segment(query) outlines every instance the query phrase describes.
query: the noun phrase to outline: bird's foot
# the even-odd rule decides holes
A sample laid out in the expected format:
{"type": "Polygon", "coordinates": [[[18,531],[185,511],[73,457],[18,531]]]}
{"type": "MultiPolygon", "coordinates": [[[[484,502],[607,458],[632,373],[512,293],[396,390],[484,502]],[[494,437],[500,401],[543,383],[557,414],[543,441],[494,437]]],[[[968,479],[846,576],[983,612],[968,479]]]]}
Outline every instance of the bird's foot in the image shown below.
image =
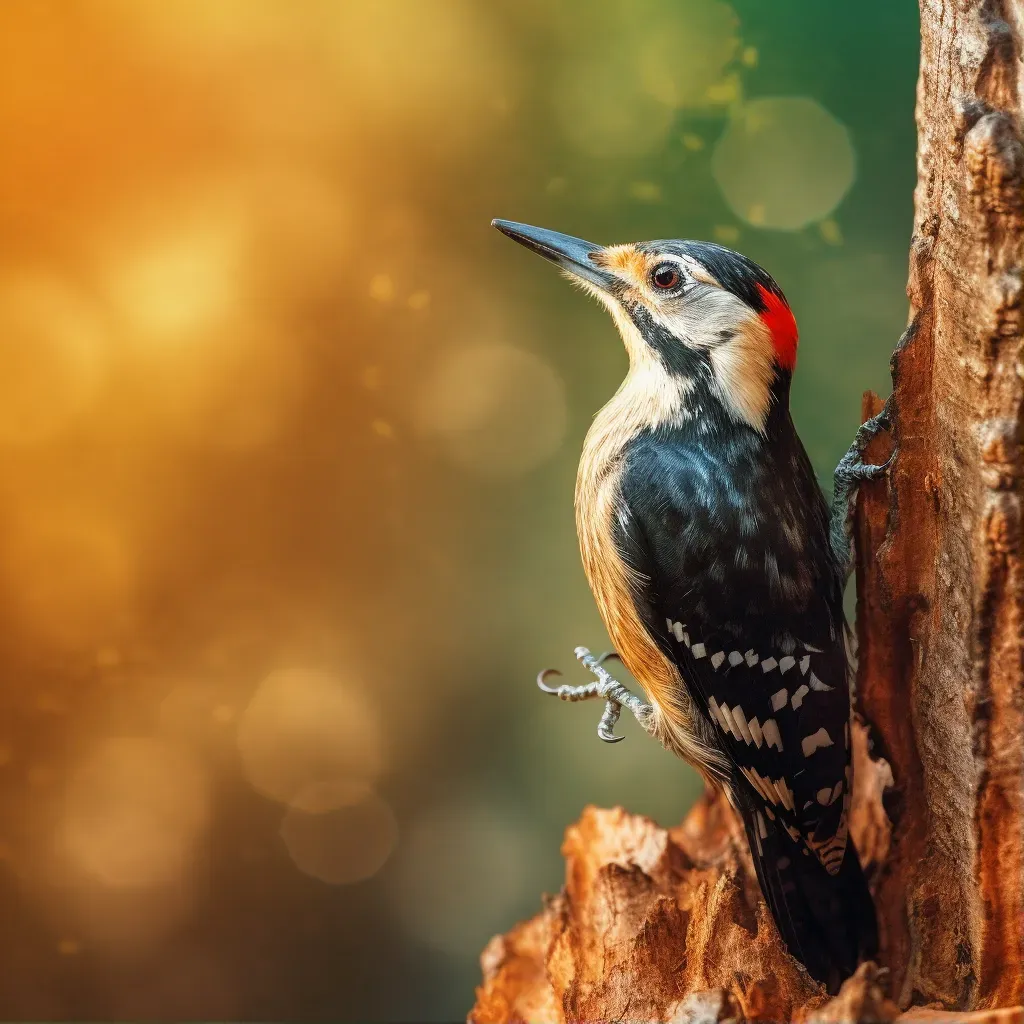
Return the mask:
{"type": "Polygon", "coordinates": [[[598,726],[598,737],[606,742],[615,743],[625,738],[614,734],[614,728],[624,707],[632,713],[640,725],[651,735],[654,731],[654,710],[652,705],[641,700],[620,683],[603,667],[603,663],[611,657],[619,657],[615,652],[607,652],[595,658],[586,647],[577,647],[574,652],[579,662],[594,675],[595,680],[589,684],[574,686],[566,684],[555,687],[547,685],[547,678],[553,675],[562,675],[557,669],[545,669],[537,676],[537,684],[543,692],[558,696],[561,700],[574,701],[593,699],[605,699],[606,705],[598,726]]]}
{"type": "Polygon", "coordinates": [[[865,464],[862,457],[869,443],[881,432],[890,429],[891,423],[888,401],[880,413],[864,422],[859,428],[849,449],[837,465],[834,475],[834,490],[830,521],[830,534],[832,547],[837,563],[842,568],[844,583],[853,569],[852,526],[857,497],[861,483],[880,478],[887,474],[894,455],[880,465],[865,464]]]}

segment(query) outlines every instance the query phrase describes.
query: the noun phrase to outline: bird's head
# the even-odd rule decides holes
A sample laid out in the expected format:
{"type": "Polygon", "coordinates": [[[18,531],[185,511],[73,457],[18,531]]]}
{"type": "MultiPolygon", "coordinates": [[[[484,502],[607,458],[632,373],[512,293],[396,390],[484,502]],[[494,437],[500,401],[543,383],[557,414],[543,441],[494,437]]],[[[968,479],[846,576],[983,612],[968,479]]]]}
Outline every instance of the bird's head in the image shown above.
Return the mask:
{"type": "Polygon", "coordinates": [[[660,240],[603,247],[568,235],[510,221],[494,220],[492,226],[553,263],[608,307],[624,340],[633,370],[652,375],[666,389],[688,390],[698,378],[706,380],[732,417],[764,433],[773,404],[788,402],[789,383],[796,363],[797,327],[788,303],[772,277],[747,257],[714,243],[686,240],[660,240]]]}

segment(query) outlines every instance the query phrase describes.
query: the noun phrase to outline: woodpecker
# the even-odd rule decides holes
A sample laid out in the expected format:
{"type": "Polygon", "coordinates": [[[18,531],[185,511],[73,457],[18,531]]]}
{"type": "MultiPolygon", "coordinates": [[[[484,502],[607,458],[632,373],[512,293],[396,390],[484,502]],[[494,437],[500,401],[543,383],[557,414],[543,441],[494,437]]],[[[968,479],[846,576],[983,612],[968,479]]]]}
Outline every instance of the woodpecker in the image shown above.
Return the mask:
{"type": "Polygon", "coordinates": [[[582,646],[575,654],[596,679],[586,686],[547,686],[548,669],[537,678],[541,688],[566,700],[605,699],[599,735],[610,742],[621,707],[629,709],[648,733],[697,768],[709,785],[722,787],[742,820],[762,893],[788,950],[832,991],[877,949],[877,927],[872,899],[849,833],[852,778],[851,735],[852,659],[842,601],[850,569],[850,512],[858,483],[886,472],[860,459],[869,438],[888,424],[887,412],[864,425],[836,472],[835,502],[831,514],[790,416],[789,397],[799,338],[794,316],[779,286],[759,265],[740,254],[708,241],[666,240],[604,246],[525,224],[495,219],[492,226],[556,265],[609,310],[629,354],[629,370],[620,388],[597,415],[586,437],[576,484],[576,520],[584,569],[616,654],[646,691],[646,702],[627,690],[582,646]]]}

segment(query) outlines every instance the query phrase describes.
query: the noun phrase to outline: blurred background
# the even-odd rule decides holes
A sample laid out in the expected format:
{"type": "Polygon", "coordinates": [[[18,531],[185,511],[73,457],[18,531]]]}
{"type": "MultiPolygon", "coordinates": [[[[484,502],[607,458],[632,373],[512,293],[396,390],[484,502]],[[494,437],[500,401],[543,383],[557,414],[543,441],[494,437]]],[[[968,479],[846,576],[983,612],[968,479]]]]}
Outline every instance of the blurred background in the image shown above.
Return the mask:
{"type": "Polygon", "coordinates": [[[608,317],[546,265],[489,228],[491,216],[525,220],[605,243],[656,237],[712,238],[767,265],[789,295],[802,331],[793,413],[823,482],[855,430],[863,388],[888,392],[887,358],[906,320],[905,271],[912,210],[917,14],[912,0],[836,4],[747,0],[303,0],[6,0],[0,8],[0,1010],[2,1019],[120,1018],[445,1020],[470,1008],[481,948],[561,886],[560,835],[586,803],[621,804],[672,825],[698,794],[697,776],[624,723],[627,741],[611,749],[595,737],[599,708],[544,699],[532,683],[538,668],[557,665],[579,680],[572,647],[607,644],[579,564],[571,505],[576,461],[589,421],[625,373],[625,355],[608,317]]]}

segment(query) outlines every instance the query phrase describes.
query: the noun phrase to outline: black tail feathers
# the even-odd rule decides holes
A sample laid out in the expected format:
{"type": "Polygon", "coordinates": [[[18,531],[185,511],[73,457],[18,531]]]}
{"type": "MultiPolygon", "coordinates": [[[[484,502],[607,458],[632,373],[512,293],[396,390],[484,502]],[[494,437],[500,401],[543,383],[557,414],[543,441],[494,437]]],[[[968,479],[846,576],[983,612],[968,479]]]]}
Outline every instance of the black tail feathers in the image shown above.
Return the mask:
{"type": "Polygon", "coordinates": [[[803,963],[810,974],[834,993],[862,959],[870,959],[878,952],[876,911],[853,844],[849,842],[839,874],[830,875],[815,856],[806,854],[803,845],[793,841],[782,825],[759,812],[754,796],[744,792],[741,783],[734,791],[744,823],[761,889],[780,933],[791,954],[803,963]]]}

